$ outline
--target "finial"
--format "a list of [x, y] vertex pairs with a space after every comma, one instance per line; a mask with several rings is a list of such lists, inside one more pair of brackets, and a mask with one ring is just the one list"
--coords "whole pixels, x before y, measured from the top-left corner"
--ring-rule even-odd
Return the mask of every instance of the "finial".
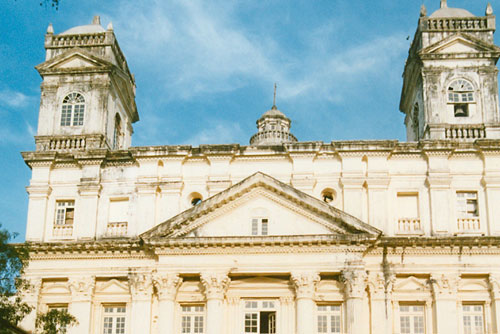
[[441, 3], [440, 8], [445, 8], [449, 7], [447, 5], [447, 0], [441, 0]]
[[54, 33], [54, 29], [53, 28], [52, 23], [48, 23], [50, 24], [48, 25], [46, 33], [48, 34], [52, 34]]
[[420, 10], [420, 16], [423, 17], [427, 16], [427, 10], [425, 5], [423, 4], [422, 3]]
[[112, 31], [113, 31], [113, 26], [111, 21], [110, 21], [107, 27], [107, 30]]
[[490, 2], [489, 4], [488, 2], [486, 10], [486, 15], [488, 16], [493, 15], [493, 9]]
[[100, 16], [97, 15], [93, 17], [92, 24], [95, 25], [99, 25], [101, 24], [100, 20]]
[[274, 87], [274, 92], [273, 103], [273, 107], [271, 108], [275, 109], [277, 108], [276, 105], [276, 95], [277, 85], [275, 82]]

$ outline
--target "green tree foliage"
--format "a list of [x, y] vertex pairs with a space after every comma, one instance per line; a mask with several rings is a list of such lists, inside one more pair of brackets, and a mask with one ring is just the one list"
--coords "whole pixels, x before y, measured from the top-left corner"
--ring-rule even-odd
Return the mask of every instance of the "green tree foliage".
[[67, 334], [67, 328], [79, 324], [76, 318], [70, 314], [67, 310], [52, 309], [45, 313], [37, 315], [36, 324], [37, 331], [43, 334]]
[[[0, 320], [8, 322], [11, 324], [16, 325], [31, 311], [31, 307], [22, 301], [17, 292], [28, 287], [27, 282], [20, 278], [23, 272], [24, 266], [27, 264], [29, 251], [27, 246], [23, 245], [21, 246], [10, 244], [8, 242], [17, 236], [2, 228], [0, 223]], [[4, 329], [0, 328], [0, 334], [5, 334]]]
[[[24, 290], [32, 288], [28, 282], [22, 278], [25, 266], [27, 265], [29, 257], [29, 248], [27, 244], [16, 244], [8, 243], [17, 235], [2, 228], [0, 223], [0, 334], [10, 334], [13, 332], [5, 327], [16, 326], [25, 316], [31, 312], [32, 307], [23, 301], [20, 295]], [[65, 310], [53, 309], [43, 314], [38, 314], [36, 321], [37, 333], [44, 334], [66, 334], [66, 328], [78, 324], [77, 319]]]

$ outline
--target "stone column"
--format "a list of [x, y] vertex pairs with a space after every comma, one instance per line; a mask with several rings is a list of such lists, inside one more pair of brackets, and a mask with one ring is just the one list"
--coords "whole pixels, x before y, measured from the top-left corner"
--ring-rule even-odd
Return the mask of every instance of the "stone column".
[[439, 276], [432, 274], [430, 282], [431, 282], [434, 301], [437, 326], [437, 333], [458, 333], [457, 321], [450, 321], [450, 319], [457, 319], [457, 294], [459, 279], [460, 279], [458, 274], [444, 274]]
[[368, 288], [370, 293], [371, 307], [371, 327], [374, 333], [382, 333], [391, 334], [392, 332], [393, 316], [392, 290], [395, 277], [392, 274], [385, 278], [383, 273], [374, 273], [368, 277]]
[[129, 275], [129, 284], [132, 300], [131, 315], [131, 333], [151, 334], [151, 318], [152, 294], [153, 286], [151, 276], [146, 274], [134, 273]]
[[317, 283], [320, 281], [320, 276], [315, 272], [292, 272], [291, 276], [291, 280], [295, 288], [296, 294], [296, 334], [307, 334], [314, 333], [315, 329], [315, 321], [314, 317], [316, 304], [314, 300]]
[[295, 317], [294, 310], [295, 312], [294, 301], [294, 296], [285, 296], [280, 298], [280, 307], [281, 313], [279, 321], [280, 321], [280, 325], [279, 329], [281, 333], [294, 333], [295, 329]]
[[77, 318], [80, 325], [68, 328], [68, 334], [87, 334], [91, 333], [91, 329], [92, 301], [95, 285], [95, 277], [91, 276], [82, 276], [68, 279], [68, 285], [71, 292], [71, 301], [68, 311]]
[[153, 278], [153, 282], [158, 294], [158, 299], [159, 303], [158, 307], [159, 311], [158, 322], [158, 326], [160, 334], [174, 334], [174, 328], [175, 320], [174, 316], [175, 308], [175, 300], [178, 289], [182, 283], [182, 278], [180, 278], [178, 274], [172, 273], [167, 274], [156, 274]]
[[365, 326], [363, 326], [363, 323], [369, 321], [369, 315], [363, 313], [363, 299], [365, 294], [366, 282], [367, 277], [366, 272], [361, 264], [348, 264], [348, 267], [342, 271], [341, 280], [344, 285], [344, 289], [346, 310], [346, 332], [352, 334], [359, 334], [364, 333]]
[[205, 295], [207, 300], [207, 317], [206, 328], [207, 326], [206, 334], [219, 334], [223, 333], [225, 321], [224, 323], [223, 301], [228, 287], [229, 287], [230, 279], [226, 273], [201, 273], [200, 279], [203, 286]]
[[489, 285], [492, 303], [492, 327], [493, 333], [500, 333], [500, 275], [494, 275], [490, 274], [489, 279]]
[[25, 288], [22, 292], [22, 300], [32, 307], [31, 312], [27, 315], [23, 319], [20, 324], [20, 327], [28, 331], [35, 332], [35, 325], [36, 315], [38, 311], [40, 293], [42, 285], [42, 279], [39, 277], [35, 277], [31, 278], [27, 278], [26, 280], [29, 286]]

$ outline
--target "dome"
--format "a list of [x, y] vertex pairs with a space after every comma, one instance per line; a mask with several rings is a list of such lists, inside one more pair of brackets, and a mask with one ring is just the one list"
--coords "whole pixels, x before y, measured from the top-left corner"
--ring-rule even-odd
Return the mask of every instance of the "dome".
[[265, 112], [261, 117], [261, 119], [267, 117], [281, 117], [286, 118], [285, 114], [278, 110], [276, 106], [274, 105], [271, 109]]
[[101, 33], [107, 31], [99, 24], [91, 24], [87, 25], [77, 26], [63, 32], [61, 35], [67, 35], [84, 34]]
[[433, 13], [430, 17], [433, 18], [447, 18], [456, 17], [460, 18], [465, 17], [475, 17], [475, 15], [464, 9], [459, 8], [455, 8], [445, 7], [439, 9]]

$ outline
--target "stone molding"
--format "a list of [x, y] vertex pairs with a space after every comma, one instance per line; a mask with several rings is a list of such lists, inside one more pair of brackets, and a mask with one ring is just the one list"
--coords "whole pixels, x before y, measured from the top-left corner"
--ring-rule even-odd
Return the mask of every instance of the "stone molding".
[[316, 291], [316, 287], [320, 280], [320, 276], [317, 272], [305, 271], [300, 271], [298, 272], [292, 272], [290, 278], [295, 288], [296, 298], [299, 299], [313, 299]]
[[128, 275], [128, 280], [130, 292], [133, 300], [148, 300], [151, 298], [153, 290], [153, 281], [151, 275], [147, 274], [139, 273], [133, 273]]
[[182, 283], [183, 279], [176, 273], [170, 273], [164, 274], [154, 273], [153, 276], [153, 284], [157, 291], [158, 296], [160, 301], [163, 300], [169, 300], [174, 301], [178, 290], [178, 289]]
[[395, 284], [396, 279], [395, 275], [391, 274], [386, 276], [384, 273], [379, 272], [377, 273], [370, 273], [367, 277], [367, 285], [370, 292], [372, 298], [380, 299], [384, 299], [388, 296], [392, 294], [393, 290], [394, 282]]
[[431, 283], [432, 291], [435, 299], [448, 298], [455, 298], [457, 293], [460, 280], [460, 275], [457, 273], [450, 273], [446, 274], [431, 274], [430, 283]]
[[41, 290], [43, 282], [41, 277], [32, 277], [28, 278], [25, 278], [27, 285], [21, 291], [22, 297], [23, 295], [23, 300], [30, 302], [32, 302], [37, 301], [40, 295]]
[[344, 285], [344, 293], [346, 299], [359, 298], [363, 298], [366, 288], [367, 274], [365, 270], [361, 266], [353, 267], [348, 267], [341, 272], [341, 281]]
[[70, 277], [68, 280], [68, 287], [71, 293], [72, 301], [90, 301], [94, 293], [95, 285], [95, 276], [89, 276], [85, 277]]
[[224, 299], [225, 295], [230, 283], [230, 279], [227, 273], [205, 272], [200, 274], [200, 280], [203, 286], [203, 291], [207, 299], [207, 300], [214, 299], [220, 299], [220, 300]]
[[488, 278], [488, 282], [491, 294], [493, 299], [500, 299], [500, 274], [490, 274]]

